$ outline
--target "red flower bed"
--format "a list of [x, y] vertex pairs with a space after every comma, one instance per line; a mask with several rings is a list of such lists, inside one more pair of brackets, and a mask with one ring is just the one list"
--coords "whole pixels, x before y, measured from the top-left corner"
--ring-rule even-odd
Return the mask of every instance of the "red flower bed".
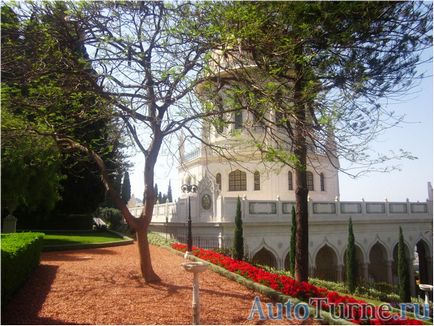
[[[321, 302], [321, 308], [328, 311], [333, 305], [341, 307], [340, 316], [350, 316], [349, 321], [359, 324], [368, 324], [381, 325], [388, 324], [419, 325], [423, 324], [420, 320], [408, 319], [402, 317], [398, 315], [383, 311], [381, 319], [380, 307], [367, 308], [367, 302], [348, 296], [344, 296], [332, 291], [312, 285], [306, 282], [298, 282], [290, 277], [269, 272], [243, 261], [236, 260], [224, 255], [209, 250], [193, 247], [193, 255], [199, 258], [221, 267], [229, 271], [240, 275], [255, 282], [265, 285], [284, 294], [304, 301], [309, 302], [309, 298], [327, 298], [327, 303]], [[185, 252], [187, 247], [185, 244], [175, 243], [171, 247], [179, 251]], [[368, 320], [361, 318], [363, 315], [362, 307], [370, 313], [365, 315], [376, 316]], [[317, 301], [312, 304], [316, 305]], [[354, 307], [350, 306], [355, 303]]]

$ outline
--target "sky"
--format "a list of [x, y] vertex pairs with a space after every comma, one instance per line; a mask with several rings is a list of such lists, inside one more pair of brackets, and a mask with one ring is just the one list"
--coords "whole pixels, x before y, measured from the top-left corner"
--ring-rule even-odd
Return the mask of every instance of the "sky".
[[[404, 201], [408, 199], [414, 202], [418, 201], [423, 202], [428, 198], [428, 190], [427, 183], [433, 181], [433, 81], [432, 74], [433, 66], [431, 62], [421, 66], [420, 70], [425, 72], [429, 77], [425, 78], [420, 84], [408, 94], [388, 106], [399, 115], [405, 115], [405, 122], [394, 128], [386, 131], [377, 138], [371, 145], [374, 150], [384, 154], [392, 150], [396, 152], [400, 149], [407, 151], [418, 158], [414, 160], [405, 160], [397, 162], [391, 162], [390, 165], [398, 165], [400, 169], [387, 173], [372, 173], [353, 179], [343, 173], [339, 173], [340, 195], [340, 201], [359, 201], [363, 199], [367, 201]], [[169, 180], [171, 181], [172, 192], [175, 199], [180, 195], [180, 187], [177, 170], [177, 161], [166, 148], [162, 148], [155, 170], [155, 180], [161, 192], [167, 192]], [[132, 194], [141, 199], [143, 195], [143, 161], [142, 154], [131, 156], [130, 162], [134, 165], [130, 174]], [[345, 162], [341, 161], [341, 166], [345, 166]]]

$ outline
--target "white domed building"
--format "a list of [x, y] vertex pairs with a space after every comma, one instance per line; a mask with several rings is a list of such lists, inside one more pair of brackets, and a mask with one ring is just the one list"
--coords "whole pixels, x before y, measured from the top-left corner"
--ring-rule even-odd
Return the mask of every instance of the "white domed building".
[[[264, 162], [255, 144], [251, 143], [251, 134], [262, 135], [271, 127], [255, 118], [248, 109], [225, 113], [224, 119], [231, 122], [218, 128], [206, 123], [202, 130], [202, 138], [209, 144], [218, 148], [223, 157], [203, 144], [186, 152], [181, 139], [179, 177], [183, 183], [192, 183], [198, 186], [197, 194], [183, 194], [176, 202], [156, 205], [150, 229], [165, 234], [182, 242], [186, 242], [188, 209], [188, 196], [190, 196], [193, 240], [194, 245], [209, 248], [231, 247], [237, 198], [241, 197], [245, 252], [251, 260], [280, 268], [287, 268], [290, 241], [291, 209], [295, 202], [295, 174], [290, 166], [274, 162]], [[433, 251], [432, 230], [432, 187], [427, 202], [368, 202], [362, 201], [340, 202], [338, 171], [339, 162], [333, 154], [334, 139], [329, 135], [327, 153], [310, 148], [308, 154], [307, 183], [309, 190], [309, 253], [310, 275], [341, 282], [344, 278], [344, 257], [347, 244], [349, 218], [352, 218], [356, 244], [357, 276], [365, 281], [397, 283], [397, 270], [396, 266], [399, 225], [403, 230], [410, 260], [417, 265], [411, 264], [411, 276], [414, 280], [418, 272], [422, 283], [432, 284], [432, 255]], [[265, 110], [262, 118], [266, 121], [277, 121], [279, 114], [272, 110]], [[278, 146], [291, 152], [290, 144], [284, 142]], [[269, 145], [277, 141], [264, 136], [264, 143]], [[137, 216], [142, 209], [138, 206], [130, 209]], [[274, 127], [274, 133], [284, 135], [278, 127]], [[412, 282], [412, 292], [416, 292], [416, 282]]]

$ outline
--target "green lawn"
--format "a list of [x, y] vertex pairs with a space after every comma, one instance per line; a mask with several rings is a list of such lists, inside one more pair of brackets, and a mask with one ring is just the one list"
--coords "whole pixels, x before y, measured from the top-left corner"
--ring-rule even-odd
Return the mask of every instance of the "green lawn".
[[91, 244], [111, 242], [122, 241], [123, 239], [117, 235], [107, 232], [70, 232], [72, 233], [64, 232], [45, 232], [45, 235], [43, 243], [44, 246], [62, 245], [79, 244]]

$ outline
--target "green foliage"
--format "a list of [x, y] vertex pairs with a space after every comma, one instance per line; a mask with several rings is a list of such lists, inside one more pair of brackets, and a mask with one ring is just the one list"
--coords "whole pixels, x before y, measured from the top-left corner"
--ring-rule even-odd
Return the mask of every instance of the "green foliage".
[[172, 190], [171, 186], [171, 182], [169, 179], [169, 182], [167, 194], [167, 198], [169, 202], [173, 202]]
[[[2, 174], [5, 186], [10, 190], [2, 203], [9, 202], [7, 206], [21, 205], [28, 209], [21, 209], [19, 219], [35, 216], [46, 216], [58, 199], [55, 215], [70, 213], [92, 213], [104, 197], [104, 189], [99, 180], [98, 169], [90, 159], [76, 154], [63, 144], [59, 143], [58, 138], [64, 137], [75, 140], [100, 153], [104, 159], [109, 173], [118, 168], [122, 156], [119, 152], [120, 133], [113, 123], [112, 111], [106, 100], [99, 95], [96, 78], [91, 68], [86, 51], [77, 30], [65, 20], [68, 4], [59, 2], [28, 6], [30, 14], [26, 15], [12, 3], [2, 6], [2, 89], [2, 138], [8, 140], [2, 143]], [[28, 196], [26, 191], [21, 191], [22, 186], [33, 194]]]
[[388, 284], [383, 283], [372, 283], [361, 286], [362, 285], [357, 286], [354, 293], [358, 295], [370, 298], [384, 302], [395, 303], [400, 301], [399, 295], [397, 293], [397, 289], [392, 286]]
[[295, 274], [295, 264], [296, 244], [296, 215], [295, 208], [296, 207], [292, 206], [291, 214], [292, 218], [291, 229], [290, 250], [290, 255], [289, 260], [290, 258], [289, 268], [291, 275], [294, 276]]
[[234, 255], [234, 251], [232, 247], [230, 248], [213, 248], [212, 250], [218, 253], [225, 255], [229, 257], [233, 257]]
[[[320, 279], [316, 278], [309, 278], [309, 283], [319, 287], [325, 288], [331, 291], [335, 291], [344, 294], [352, 294], [360, 296], [369, 299], [376, 300], [384, 302], [394, 303], [399, 302], [399, 295], [397, 294], [397, 290], [394, 286], [384, 283], [370, 283], [363, 286], [360, 285], [356, 287], [353, 293], [350, 293], [347, 287], [344, 283], [325, 280]], [[292, 277], [291, 272], [263, 265], [259, 267], [271, 272]]]
[[235, 219], [235, 228], [234, 232], [233, 249], [233, 256], [235, 259], [242, 260], [244, 257], [244, 246], [243, 233], [241, 207], [241, 201], [239, 196], [238, 195], [237, 202], [236, 212]]
[[115, 208], [101, 207], [103, 208], [99, 208], [96, 212], [96, 216], [101, 218], [109, 224], [109, 228], [113, 229], [117, 229], [121, 224], [122, 220], [122, 216], [121, 211]]
[[[13, 115], [8, 107], [9, 99], [2, 101], [1, 120], [1, 128], [7, 132], [2, 132], [2, 140], [1, 147], [2, 151], [1, 164], [2, 207], [7, 209], [12, 213], [17, 206], [23, 205], [33, 210], [38, 208], [44, 211], [49, 211], [53, 209], [56, 203], [60, 198], [60, 182], [63, 178], [60, 169], [60, 154], [52, 140], [37, 135], [25, 133], [25, 123], [22, 118]], [[2, 91], [3, 99], [7, 96], [7, 90]], [[12, 135], [6, 130], [18, 130]]]
[[34, 269], [39, 265], [40, 260], [40, 256], [44, 234], [40, 233], [14, 233], [10, 234], [1, 234], [1, 260], [2, 264], [1, 273], [2, 288], [1, 292], [2, 300], [2, 305], [6, 304], [12, 296], [26, 280]]
[[[159, 197], [158, 185], [159, 184], [155, 183], [154, 188], [155, 195], [156, 197], [156, 201], [160, 200], [159, 199], [158, 197]], [[145, 196], [144, 197], [145, 199]]]
[[401, 302], [411, 302], [410, 283], [410, 279], [408, 259], [407, 260], [405, 249], [405, 244], [402, 229], [400, 226], [399, 231], [398, 256], [398, 267], [399, 289], [399, 295]]
[[124, 177], [121, 189], [121, 197], [125, 204], [127, 204], [131, 197], [131, 188], [129, 174], [127, 170], [124, 175]]
[[[329, 158], [335, 167], [337, 158], [343, 157], [352, 163], [351, 170], [358, 169], [360, 173], [376, 168], [387, 171], [389, 167], [383, 165], [390, 159], [413, 158], [407, 153], [373, 156], [366, 145], [387, 128], [402, 120], [382, 106], [385, 97], [403, 94], [411, 89], [412, 84], [423, 76], [415, 68], [421, 61], [419, 55], [432, 46], [432, 4], [403, 2], [259, 1], [213, 3], [205, 18], [209, 21], [210, 31], [205, 37], [219, 52], [223, 62], [217, 69], [212, 69], [214, 63], [211, 55], [209, 74], [218, 77], [214, 79], [216, 92], [208, 99], [217, 106], [222, 102], [234, 109], [241, 107], [249, 113], [260, 117], [264, 107], [282, 115], [277, 122], [268, 119], [269, 130], [256, 134], [248, 131], [264, 160], [283, 163], [302, 173], [307, 169], [308, 156], [317, 154]], [[299, 212], [297, 219], [302, 226], [297, 233], [297, 274], [298, 281], [308, 280], [308, 244], [307, 210]], [[296, 200], [300, 207], [306, 207], [308, 191], [303, 181], [297, 185]], [[279, 133], [273, 131], [276, 125], [282, 128]], [[284, 154], [293, 151], [293, 155]]]
[[166, 241], [166, 238], [160, 234], [153, 232], [149, 232], [148, 235], [148, 242], [151, 244], [159, 246], [168, 246], [172, 243], [177, 242], [169, 237]]
[[345, 258], [346, 266], [345, 264], [346, 270], [345, 269], [346, 277], [346, 284], [349, 291], [351, 293], [355, 292], [356, 282], [356, 259], [355, 254], [356, 256], [355, 242], [352, 223], [352, 219], [350, 217], [348, 227], [348, 241], [346, 253]]
[[[354, 162], [372, 159], [365, 151], [350, 151], [344, 149], [364, 147], [364, 140], [369, 140], [382, 129], [372, 127], [384, 121], [377, 116], [383, 113], [380, 103], [387, 94], [394, 95], [410, 90], [412, 83], [422, 76], [414, 69], [420, 61], [420, 52], [432, 46], [432, 4], [408, 2], [281, 2], [271, 1], [266, 2], [224, 2], [211, 5], [205, 19], [209, 21], [210, 33], [204, 36], [218, 48], [224, 48], [227, 60], [234, 60], [242, 68], [237, 70], [233, 83], [230, 78], [225, 82], [235, 89], [225, 93], [226, 97], [237, 104], [235, 98], [242, 98], [246, 109], [253, 113], [261, 111], [261, 106], [281, 112], [285, 123], [281, 124], [291, 137], [297, 110], [303, 106], [309, 121], [302, 128], [309, 129], [314, 128], [317, 132], [309, 133], [310, 142], [323, 149], [329, 135], [337, 135], [342, 144], [337, 144], [337, 150]], [[292, 159], [274, 148], [262, 148], [268, 158], [292, 164]], [[217, 93], [214, 89], [210, 97], [212, 102], [217, 103], [221, 99], [215, 99]], [[384, 112], [384, 119], [394, 117], [393, 112]], [[230, 67], [224, 72], [232, 76], [233, 72]], [[411, 157], [406, 154], [398, 153], [397, 157]], [[301, 91], [295, 93], [295, 86]], [[220, 78], [213, 89], [221, 82]], [[297, 86], [294, 80], [300, 81]]]

